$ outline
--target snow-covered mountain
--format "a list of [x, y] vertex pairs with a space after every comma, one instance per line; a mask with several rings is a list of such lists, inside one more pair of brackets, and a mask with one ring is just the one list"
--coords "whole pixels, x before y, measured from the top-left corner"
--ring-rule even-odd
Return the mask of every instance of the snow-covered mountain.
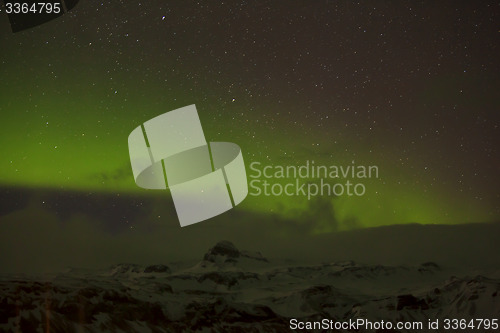
[[262, 254], [238, 250], [231, 242], [222, 241], [207, 251], [199, 262], [192, 265], [162, 264], [144, 266], [132, 264], [119, 264], [105, 270], [87, 271], [73, 269], [49, 278], [3, 276], [0, 280], [0, 332], [265, 332], [290, 332], [290, 319], [307, 322], [327, 319], [339, 322], [364, 318], [374, 321], [418, 321], [427, 324], [428, 320], [451, 318], [470, 320], [476, 318], [499, 318], [500, 312], [499, 290], [500, 279], [494, 271], [489, 277], [472, 272], [444, 267], [430, 261], [417, 266], [398, 266], [364, 265], [349, 261], [307, 265], [278, 262], [266, 259]]

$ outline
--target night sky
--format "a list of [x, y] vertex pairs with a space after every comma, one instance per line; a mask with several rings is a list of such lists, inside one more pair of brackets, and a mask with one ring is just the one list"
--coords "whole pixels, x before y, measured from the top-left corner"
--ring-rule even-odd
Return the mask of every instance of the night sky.
[[388, 1], [368, 2], [316, 1], [206, 2], [149, 0], [142, 2], [82, 0], [69, 14], [32, 29], [12, 34], [5, 13], [0, 14], [0, 102], [1, 138], [0, 181], [3, 201], [0, 220], [44, 219], [42, 210], [64, 226], [64, 220], [102, 220], [96, 228], [105, 233], [134, 232], [149, 222], [179, 228], [168, 193], [147, 191], [135, 186], [129, 161], [127, 137], [141, 123], [167, 111], [195, 103], [208, 141], [232, 141], [241, 147], [247, 168], [254, 161], [274, 165], [303, 165], [307, 160], [324, 165], [378, 165], [380, 177], [366, 182], [366, 196], [323, 198], [309, 202], [304, 198], [249, 196], [235, 210], [307, 225], [311, 233], [405, 223], [450, 224], [496, 221], [500, 216], [499, 93], [499, 3], [481, 1]]

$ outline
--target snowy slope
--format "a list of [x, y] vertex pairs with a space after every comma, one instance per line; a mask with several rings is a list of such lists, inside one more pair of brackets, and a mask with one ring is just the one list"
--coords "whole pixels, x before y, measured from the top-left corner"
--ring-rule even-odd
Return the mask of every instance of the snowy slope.
[[231, 242], [221, 241], [208, 251], [198, 263], [183, 267], [159, 264], [147, 266], [128, 264], [119, 264], [105, 270], [95, 271], [72, 270], [47, 278], [3, 276], [0, 280], [0, 332], [175, 332], [189, 331], [206, 332], [289, 332], [289, 318], [304, 320], [320, 320], [326, 318], [338, 321], [360, 318], [375, 320], [407, 321], [452, 318], [500, 318], [500, 303], [499, 299], [500, 279], [496, 276], [487, 277], [440, 266], [432, 261], [416, 266], [363, 265], [351, 261], [306, 265], [273, 262], [260, 254], [238, 250]]

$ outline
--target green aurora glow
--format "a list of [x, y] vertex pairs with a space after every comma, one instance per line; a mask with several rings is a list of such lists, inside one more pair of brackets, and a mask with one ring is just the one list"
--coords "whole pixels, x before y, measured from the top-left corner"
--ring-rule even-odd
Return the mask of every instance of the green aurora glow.
[[[437, 53], [449, 52], [448, 47], [428, 42], [423, 34], [406, 36], [421, 50], [430, 50], [419, 54], [378, 54], [375, 46], [369, 40], [366, 49], [375, 48], [369, 55], [353, 55], [354, 45], [342, 47], [332, 55], [338, 43], [329, 44], [328, 32], [319, 28], [315, 35], [325, 46], [320, 50], [305, 38], [313, 30], [297, 30], [298, 46], [287, 39], [298, 26], [290, 8], [279, 13], [293, 21], [292, 28], [280, 28], [277, 36], [257, 31], [256, 39], [268, 46], [252, 47], [247, 43], [231, 44], [228, 32], [218, 31], [217, 38], [189, 27], [178, 30], [175, 20], [159, 33], [153, 11], [147, 15], [153, 23], [139, 31], [126, 23], [114, 30], [103, 23], [117, 18], [93, 16], [87, 28], [80, 32], [78, 27], [94, 9], [91, 4], [82, 4], [73, 15], [22, 33], [11, 34], [3, 20], [1, 38], [4, 52], [0, 55], [0, 99], [1, 139], [0, 185], [5, 187], [48, 188], [93, 192], [144, 194], [145, 190], [135, 186], [128, 159], [127, 137], [131, 130], [152, 117], [185, 105], [196, 104], [208, 141], [229, 141], [241, 145], [248, 173], [251, 161], [277, 165], [301, 165], [308, 159], [324, 165], [378, 165], [381, 177], [366, 181], [367, 195], [360, 197], [322, 198], [331, 203], [331, 212], [317, 212], [304, 197], [249, 197], [237, 208], [288, 217], [307, 216], [320, 222], [316, 232], [333, 231], [327, 219], [332, 216], [344, 223], [341, 228], [362, 227], [403, 223], [460, 223], [490, 221], [499, 219], [498, 172], [499, 157], [494, 138], [498, 138], [498, 116], [488, 110], [498, 109], [496, 64], [498, 52], [455, 53], [455, 58], [443, 60], [444, 66], [430, 68], [431, 76], [421, 70], [432, 65]], [[356, 87], [350, 78], [355, 68], [362, 68], [373, 83], [366, 83], [365, 88]], [[396, 50], [402, 36], [381, 26], [377, 28], [388, 35], [386, 48]], [[302, 50], [308, 50], [316, 56], [307, 63], [289, 67]], [[384, 64], [401, 58], [407, 57], [392, 68], [384, 67], [384, 74], [377, 74], [381, 56]], [[179, 34], [166, 45], [157, 43], [175, 30]], [[453, 33], [453, 26], [440, 26], [443, 35]], [[215, 48], [201, 42], [205, 36], [216, 44]], [[329, 20], [316, 12], [315, 23]], [[204, 18], [211, 24], [218, 19], [216, 14]], [[488, 46], [493, 37], [484, 34], [484, 45]], [[185, 50], [190, 46], [199, 53], [196, 57]], [[462, 60], [471, 56], [464, 74]], [[439, 25], [439, 15], [433, 13], [434, 27]], [[244, 38], [245, 33], [238, 28], [234, 35]], [[334, 23], [343, 32], [345, 21]], [[320, 64], [334, 69], [323, 73]], [[493, 67], [490, 73], [481, 69], [485, 65]], [[107, 29], [105, 33], [89, 26]], [[234, 17], [227, 24], [237, 24]], [[261, 15], [256, 9], [250, 15]], [[422, 74], [408, 75], [412, 70]], [[274, 180], [283, 184], [287, 179]]]

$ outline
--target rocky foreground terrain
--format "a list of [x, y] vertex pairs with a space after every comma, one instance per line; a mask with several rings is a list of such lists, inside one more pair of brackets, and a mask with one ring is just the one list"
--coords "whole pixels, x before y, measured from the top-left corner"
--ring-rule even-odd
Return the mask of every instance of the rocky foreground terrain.
[[189, 264], [176, 263], [144, 266], [129, 264], [120, 264], [106, 270], [90, 271], [72, 269], [57, 275], [40, 277], [4, 276], [0, 278], [0, 332], [290, 332], [290, 319], [295, 318], [301, 321], [312, 321], [326, 318], [338, 321], [361, 318], [389, 321], [422, 321], [449, 318], [469, 319], [478, 318], [500, 318], [500, 279], [495, 272], [487, 273], [465, 271], [428, 262], [417, 266], [396, 266], [364, 265], [349, 261], [307, 265], [268, 260], [259, 253], [240, 251], [230, 242], [222, 241], [209, 250], [200, 262]]

